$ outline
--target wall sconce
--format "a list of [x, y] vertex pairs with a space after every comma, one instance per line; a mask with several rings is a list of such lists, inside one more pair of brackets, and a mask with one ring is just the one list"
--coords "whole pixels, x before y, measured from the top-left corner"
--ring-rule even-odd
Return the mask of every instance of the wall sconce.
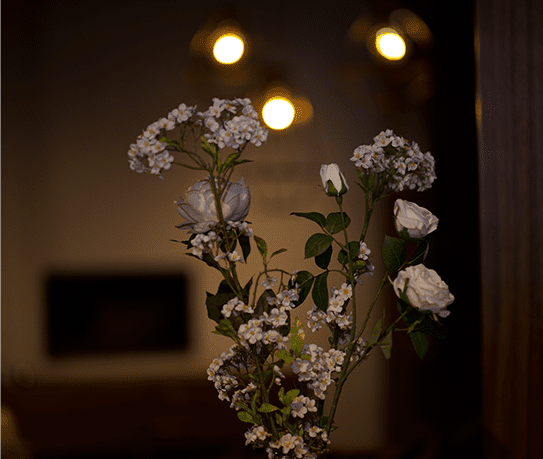
[[394, 29], [389, 27], [385, 27], [378, 30], [375, 34], [375, 46], [378, 52], [385, 58], [393, 61], [402, 59], [406, 53], [406, 46], [405, 41], [399, 33]]
[[210, 20], [209, 22], [197, 31], [192, 40], [190, 46], [191, 52], [195, 55], [205, 56], [209, 62], [223, 69], [238, 67], [242, 62], [246, 60], [250, 50], [249, 42], [245, 33], [238, 22], [232, 19], [226, 19], [219, 22]]
[[230, 32], [222, 35], [216, 40], [213, 46], [213, 55], [216, 61], [222, 64], [234, 64], [242, 58], [245, 48], [244, 39], [238, 34]]
[[366, 46], [377, 61], [391, 65], [402, 64], [408, 59], [412, 49], [412, 45], [410, 40], [399, 27], [392, 27], [390, 24], [383, 23], [379, 24], [374, 24], [370, 29], [366, 39]]
[[268, 127], [277, 131], [284, 131], [291, 126], [295, 126], [301, 124], [306, 123], [312, 118], [313, 110], [311, 103], [306, 97], [298, 95], [293, 95], [284, 82], [277, 82], [271, 84], [265, 92], [264, 96], [255, 100], [255, 106], [261, 114], [264, 121]]
[[262, 110], [262, 116], [265, 123], [271, 128], [275, 130], [283, 130], [291, 125], [295, 116], [295, 108], [292, 102], [287, 98], [279, 96], [275, 96], [266, 101]]
[[379, 62], [393, 64], [403, 63], [407, 60], [415, 45], [422, 50], [428, 49], [433, 41], [432, 33], [423, 20], [415, 12], [405, 9], [398, 9], [389, 14], [388, 23], [376, 23], [371, 16], [361, 16], [355, 20], [348, 32], [348, 37], [352, 43], [357, 44], [365, 43], [374, 58]]

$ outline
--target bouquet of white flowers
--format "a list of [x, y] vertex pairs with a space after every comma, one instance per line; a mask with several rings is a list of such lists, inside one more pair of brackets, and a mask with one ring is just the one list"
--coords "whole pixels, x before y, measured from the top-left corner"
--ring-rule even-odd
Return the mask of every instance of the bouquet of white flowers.
[[[374, 144], [357, 147], [352, 156], [366, 204], [364, 226], [358, 239], [350, 240], [346, 232], [351, 220], [342, 208], [343, 196], [350, 189], [337, 164], [322, 165], [320, 173], [325, 194], [336, 199], [339, 211], [325, 216], [317, 212], [292, 214], [313, 221], [321, 230], [310, 236], [305, 246], [305, 258], [312, 258], [322, 271], [318, 276], [306, 271], [289, 272], [268, 267], [272, 258], [287, 249], [282, 248], [269, 255], [267, 242], [255, 235], [245, 220], [250, 208], [250, 194], [242, 177], [236, 184], [229, 181], [235, 166], [247, 162], [239, 157], [249, 142], [257, 146], [266, 142], [268, 131], [259, 124], [258, 116], [249, 99], [222, 100], [216, 98], [205, 113], [183, 104], [147, 128], [129, 148], [129, 162], [132, 170], [159, 175], [173, 164], [208, 172], [207, 177], [189, 188], [185, 199], [177, 199], [178, 212], [187, 221], [176, 226], [192, 235], [183, 242], [192, 255], [220, 272], [224, 278], [215, 294], [207, 292], [206, 303], [209, 318], [217, 323], [215, 333], [233, 340], [232, 348], [212, 361], [207, 372], [221, 399], [229, 402], [240, 420], [251, 425], [245, 435], [247, 445], [266, 449], [269, 458], [324, 458], [328, 450], [330, 432], [335, 429], [334, 418], [342, 388], [348, 376], [377, 347], [390, 359], [393, 331], [403, 330], [408, 333], [421, 359], [429, 346], [426, 335], [442, 338], [447, 337], [447, 330], [438, 319], [449, 315], [447, 308], [455, 299], [435, 271], [423, 265], [432, 244], [431, 233], [437, 229], [438, 220], [430, 211], [398, 198], [393, 209], [398, 237], [385, 236], [381, 256], [387, 271], [371, 304], [363, 308], [356, 301], [356, 287], [361, 285], [361, 275], [373, 275], [372, 252], [364, 241], [372, 212], [378, 200], [406, 188], [425, 191], [435, 179], [435, 160], [429, 152], [423, 154], [417, 145], [387, 130], [374, 137]], [[371, 330], [365, 330], [376, 301], [385, 284], [390, 284], [398, 298], [398, 316], [387, 325], [380, 316]], [[329, 350], [308, 342], [300, 319], [291, 320], [291, 310], [300, 306], [310, 295], [314, 303], [307, 314], [307, 327], [313, 331], [325, 327], [330, 331]], [[238, 279], [236, 263], [246, 262], [251, 251], [251, 236], [262, 258], [263, 267], [253, 286], [253, 276], [245, 286]], [[337, 259], [344, 282], [329, 295], [327, 279], [335, 245], [338, 249]], [[194, 164], [176, 163], [172, 154], [186, 154]], [[169, 139], [165, 134], [179, 128], [179, 140]], [[406, 244], [414, 244], [414, 254], [407, 260]], [[324, 400], [330, 392], [334, 395], [326, 411]], [[221, 157], [221, 150], [228, 147], [234, 151]], [[197, 151], [198, 145], [207, 156], [207, 163]], [[357, 314], [362, 314], [361, 326], [357, 326]], [[407, 327], [396, 328], [401, 320]]]

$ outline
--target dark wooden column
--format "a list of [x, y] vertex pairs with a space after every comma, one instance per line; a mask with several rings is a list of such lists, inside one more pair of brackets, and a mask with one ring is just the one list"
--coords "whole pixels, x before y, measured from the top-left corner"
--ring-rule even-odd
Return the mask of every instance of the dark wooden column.
[[483, 419], [485, 438], [485, 458], [530, 458], [543, 457], [543, 343], [542, 327], [543, 291], [543, 15], [543, 2], [539, 0], [477, 0], [476, 5], [476, 60], [478, 79], [478, 125], [482, 323]]

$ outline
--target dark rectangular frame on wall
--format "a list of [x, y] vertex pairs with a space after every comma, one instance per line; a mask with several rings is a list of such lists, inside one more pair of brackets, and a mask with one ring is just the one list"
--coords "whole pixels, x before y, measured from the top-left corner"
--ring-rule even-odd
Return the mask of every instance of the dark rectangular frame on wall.
[[44, 280], [46, 302], [47, 352], [53, 358], [66, 358], [85, 355], [108, 355], [117, 354], [136, 355], [141, 353], [185, 350], [189, 344], [187, 276], [174, 273], [134, 274], [123, 272], [82, 272], [76, 273], [48, 272]]

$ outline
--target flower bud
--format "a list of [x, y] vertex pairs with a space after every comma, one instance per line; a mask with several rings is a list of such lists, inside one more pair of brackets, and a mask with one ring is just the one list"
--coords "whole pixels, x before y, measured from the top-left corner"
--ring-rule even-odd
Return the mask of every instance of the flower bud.
[[340, 196], [346, 193], [349, 189], [345, 179], [337, 164], [333, 163], [328, 165], [322, 165], [321, 168], [320, 173], [323, 185], [325, 191], [328, 196]]

